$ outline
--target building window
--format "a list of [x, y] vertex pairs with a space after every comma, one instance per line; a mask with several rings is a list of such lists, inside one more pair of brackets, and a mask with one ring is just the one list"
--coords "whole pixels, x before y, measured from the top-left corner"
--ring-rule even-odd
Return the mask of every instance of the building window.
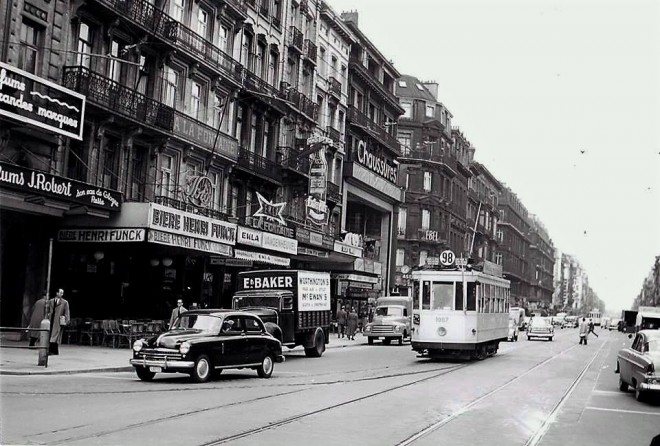
[[504, 242], [503, 241], [503, 231], [501, 230], [497, 230], [497, 241], [500, 243]]
[[25, 71], [35, 74], [36, 73], [39, 60], [39, 49], [41, 46], [41, 37], [42, 33], [40, 28], [28, 21], [22, 20], [20, 32], [20, 38], [21, 46], [19, 56], [19, 67]]
[[279, 56], [277, 52], [270, 52], [269, 64], [268, 69], [268, 76], [267, 81], [272, 85], [276, 85], [278, 74]]
[[249, 149], [252, 153], [256, 152], [257, 134], [257, 131], [258, 119], [257, 115], [253, 113], [251, 116], [250, 125], [250, 134]]
[[213, 194], [210, 207], [215, 210], [223, 212], [222, 205], [222, 186], [221, 188], [222, 175], [217, 172], [211, 171], [208, 175], [211, 181], [213, 190]]
[[430, 226], [430, 219], [431, 215], [429, 210], [423, 208], [422, 213], [422, 221], [421, 225], [423, 230], [429, 230]]
[[88, 24], [84, 22], [80, 22], [79, 30], [77, 52], [76, 58], [78, 66], [79, 65], [90, 69], [91, 59], [90, 55], [92, 51], [92, 39], [93, 35]]
[[122, 61], [118, 59], [120, 59], [124, 49], [124, 45], [122, 43], [112, 39], [110, 50], [109, 57], [110, 55], [108, 70], [108, 76], [114, 81], [119, 83], [121, 79]]
[[416, 86], [418, 90], [423, 91], [424, 91], [424, 87], [419, 83], [417, 83]]
[[178, 93], [180, 90], [180, 82], [182, 78], [180, 73], [171, 67], [165, 67], [165, 76], [163, 90], [163, 102], [168, 106], [175, 108], [178, 97]]
[[180, 23], [184, 23], [185, 13], [185, 0], [173, 0], [172, 5], [172, 17]]
[[501, 253], [496, 253], [495, 256], [495, 263], [499, 265], [503, 265], [502, 261], [503, 257]]
[[404, 80], [399, 80], [398, 83], [399, 87], [406, 88], [407, 86], [407, 82]]
[[129, 195], [132, 200], [136, 201], [143, 200], [145, 193], [145, 188], [147, 169], [145, 155], [148, 149], [139, 147], [134, 147], [132, 152], [131, 181]]
[[208, 37], [207, 36], [208, 28], [208, 13], [202, 9], [199, 9], [198, 13], [197, 28], [197, 33], [204, 38]]
[[102, 175], [103, 187], [117, 190], [119, 184], [118, 167], [121, 145], [119, 140], [114, 138], [106, 138], [106, 142], [104, 146], [103, 154]]
[[434, 117], [435, 113], [435, 107], [432, 105], [426, 105], [426, 117]]
[[399, 209], [398, 218], [398, 227], [397, 231], [398, 236], [406, 237], [405, 236], [406, 232], [407, 220], [407, 209], [405, 208], [401, 208]]
[[404, 113], [402, 116], [402, 117], [407, 118], [412, 118], [412, 104], [409, 102], [401, 102], [400, 104], [403, 109], [404, 109]]
[[403, 249], [397, 249], [396, 254], [396, 266], [403, 266], [405, 263], [405, 250]]
[[175, 158], [170, 155], [162, 155], [161, 159], [160, 178], [161, 176], [160, 187], [160, 195], [166, 197], [171, 198], [175, 198]]
[[424, 172], [424, 186], [423, 186], [425, 191], [430, 192], [432, 188], [432, 173], [430, 172]]
[[406, 172], [405, 181], [405, 188], [408, 189], [409, 189], [410, 172]]
[[198, 82], [193, 82], [192, 85], [191, 90], [190, 115], [199, 121], [199, 117], [202, 105], [203, 98], [202, 97], [202, 87]]
[[419, 260], [419, 266], [422, 266], [426, 265], [428, 257], [428, 251], [424, 250], [422, 250], [420, 251]]

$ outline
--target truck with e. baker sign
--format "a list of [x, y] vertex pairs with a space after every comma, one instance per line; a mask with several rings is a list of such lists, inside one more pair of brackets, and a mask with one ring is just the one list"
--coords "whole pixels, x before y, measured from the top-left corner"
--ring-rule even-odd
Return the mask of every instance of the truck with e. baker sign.
[[292, 348], [302, 344], [308, 357], [321, 357], [328, 342], [331, 316], [330, 307], [330, 274], [326, 272], [295, 270], [261, 270], [240, 272], [238, 276], [238, 290], [234, 295], [232, 301], [233, 309], [248, 311], [258, 315], [263, 321], [268, 331], [287, 347]]

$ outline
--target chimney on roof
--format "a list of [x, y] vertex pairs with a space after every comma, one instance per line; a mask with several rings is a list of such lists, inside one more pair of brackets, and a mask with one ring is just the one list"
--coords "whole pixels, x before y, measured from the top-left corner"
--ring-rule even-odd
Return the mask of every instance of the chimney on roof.
[[349, 22], [353, 23], [357, 28], [358, 26], [358, 12], [357, 10], [353, 11], [352, 10], [350, 11], [341, 13], [341, 17], [345, 22]]
[[438, 94], [438, 83], [434, 81], [427, 81], [423, 82], [423, 84], [431, 93], [433, 95], [435, 99], [439, 101]]

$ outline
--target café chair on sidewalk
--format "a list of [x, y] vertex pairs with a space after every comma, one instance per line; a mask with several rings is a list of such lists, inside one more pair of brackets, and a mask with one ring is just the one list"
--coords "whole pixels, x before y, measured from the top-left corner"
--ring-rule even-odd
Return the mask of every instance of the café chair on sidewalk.
[[84, 339], [89, 339], [90, 346], [93, 346], [95, 341], [102, 339], [103, 333], [102, 320], [90, 320], [88, 325], [86, 322], [85, 327], [81, 332], [81, 344]]

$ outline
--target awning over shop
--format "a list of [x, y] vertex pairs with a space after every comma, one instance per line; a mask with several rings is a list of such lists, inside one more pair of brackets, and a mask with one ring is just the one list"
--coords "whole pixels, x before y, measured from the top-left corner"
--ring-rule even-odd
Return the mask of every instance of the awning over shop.
[[249, 260], [256, 262], [281, 266], [290, 266], [290, 259], [266, 253], [242, 250], [243, 249], [234, 249], [234, 256], [236, 259]]

